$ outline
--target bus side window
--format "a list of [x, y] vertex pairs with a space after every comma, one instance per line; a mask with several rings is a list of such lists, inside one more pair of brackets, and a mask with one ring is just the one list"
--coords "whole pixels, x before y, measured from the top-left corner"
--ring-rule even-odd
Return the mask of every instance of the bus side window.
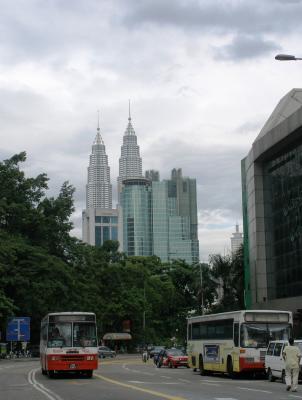
[[237, 347], [239, 346], [239, 323], [234, 323], [234, 346]]
[[45, 324], [44, 323], [41, 329], [41, 340], [45, 341], [46, 343], [47, 339], [47, 325]]

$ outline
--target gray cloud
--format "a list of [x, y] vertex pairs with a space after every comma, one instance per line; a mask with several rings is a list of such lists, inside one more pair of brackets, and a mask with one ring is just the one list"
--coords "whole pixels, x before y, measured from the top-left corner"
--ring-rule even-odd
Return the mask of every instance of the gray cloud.
[[[219, 0], [189, 0], [185, 1], [179, 0], [168, 1], [154, 0], [145, 0], [138, 2], [132, 0], [132, 4], [124, 18], [125, 23], [130, 27], [134, 29], [141, 24], [158, 24], [188, 29], [197, 29], [201, 31], [227, 33], [225, 32], [258, 33], [266, 33], [286, 31], [297, 28], [293, 23], [295, 20], [298, 26], [300, 21], [301, 5], [301, 1], [292, 1], [287, 4], [287, 2], [264, 0], [261, 3], [257, 0], [252, 0], [248, 2]], [[291, 24], [285, 23], [290, 20]]]
[[267, 40], [261, 37], [253, 35], [240, 35], [242, 36], [237, 36], [232, 40], [230, 44], [216, 48], [214, 51], [215, 57], [217, 60], [221, 59], [230, 60], [235, 62], [238, 60], [245, 60], [253, 58], [257, 58], [262, 56], [267, 53], [274, 52], [280, 50], [280, 46], [270, 40]]

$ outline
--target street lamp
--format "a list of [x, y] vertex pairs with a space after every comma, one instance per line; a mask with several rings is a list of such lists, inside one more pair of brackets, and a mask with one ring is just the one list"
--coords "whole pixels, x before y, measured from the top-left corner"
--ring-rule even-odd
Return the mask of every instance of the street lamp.
[[200, 262], [199, 264], [200, 273], [200, 277], [201, 293], [201, 303], [202, 315], [204, 315], [204, 301], [203, 284], [203, 280], [202, 267]]
[[293, 55], [281, 54], [279, 54], [275, 56], [275, 59], [279, 61], [291, 61], [302, 60], [302, 58], [298, 58]]

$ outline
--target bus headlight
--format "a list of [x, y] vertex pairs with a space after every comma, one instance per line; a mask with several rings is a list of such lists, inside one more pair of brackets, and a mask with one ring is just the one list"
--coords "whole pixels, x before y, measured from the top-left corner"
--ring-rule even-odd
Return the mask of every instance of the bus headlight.
[[56, 361], [60, 360], [60, 356], [51, 356], [51, 361]]
[[91, 361], [95, 359], [96, 358], [92, 355], [88, 355], [87, 358], [88, 361]]

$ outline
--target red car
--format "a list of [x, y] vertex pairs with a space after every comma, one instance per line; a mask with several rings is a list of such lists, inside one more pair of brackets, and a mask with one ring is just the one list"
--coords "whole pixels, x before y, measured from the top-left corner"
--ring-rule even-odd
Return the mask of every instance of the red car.
[[159, 369], [162, 366], [166, 366], [170, 368], [176, 368], [180, 366], [183, 366], [189, 368], [188, 363], [188, 356], [184, 354], [185, 353], [181, 350], [177, 349], [163, 349], [165, 350], [161, 350], [161, 351], [157, 357], [157, 360], [156, 364]]

